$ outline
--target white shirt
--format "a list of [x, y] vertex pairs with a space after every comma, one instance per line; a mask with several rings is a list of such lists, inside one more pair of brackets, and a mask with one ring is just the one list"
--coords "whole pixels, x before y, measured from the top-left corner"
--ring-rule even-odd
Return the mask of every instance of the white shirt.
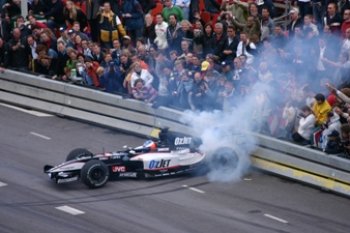
[[141, 79], [145, 82], [145, 86], [148, 87], [150, 87], [153, 81], [153, 77], [149, 72], [149, 71], [145, 69], [141, 69], [141, 71], [140, 75], [135, 72], [132, 73], [130, 82], [132, 89], [134, 86], [134, 84], [137, 79]]
[[[245, 46], [242, 41], [240, 41], [237, 48], [236, 56], [238, 57], [243, 54], [247, 56], [247, 64], [252, 64], [254, 57], [253, 55], [248, 52], [247, 52], [246, 48], [246, 44]], [[250, 42], [249, 45], [252, 49], [256, 49], [256, 47], [254, 43]]]
[[311, 114], [304, 118], [301, 118], [299, 122], [299, 126], [297, 131], [299, 135], [303, 137], [304, 139], [309, 140], [310, 140], [312, 134], [315, 126], [316, 119], [314, 115], [312, 114]]
[[161, 49], [166, 49], [168, 46], [166, 34], [167, 32], [168, 24], [166, 22], [162, 22], [162, 24], [156, 24], [155, 27], [156, 39], [155, 37], [154, 43], [157, 44], [158, 48]]

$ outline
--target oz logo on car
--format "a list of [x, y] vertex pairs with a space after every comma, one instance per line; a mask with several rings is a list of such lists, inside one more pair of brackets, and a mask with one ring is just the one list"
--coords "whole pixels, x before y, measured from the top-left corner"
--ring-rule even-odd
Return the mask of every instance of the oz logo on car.
[[163, 160], [151, 160], [149, 164], [149, 167], [150, 169], [165, 168], [169, 167], [170, 161], [172, 160], [168, 159], [170, 160], [161, 159]]
[[190, 144], [192, 139], [191, 137], [176, 137], [175, 140], [174, 144], [177, 146], [177, 145], [181, 145]]

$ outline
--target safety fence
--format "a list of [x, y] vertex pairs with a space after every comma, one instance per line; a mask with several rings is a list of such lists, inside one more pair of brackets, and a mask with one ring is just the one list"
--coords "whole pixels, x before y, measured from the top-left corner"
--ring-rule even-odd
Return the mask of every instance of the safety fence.
[[[161, 107], [156, 109], [143, 102], [131, 99], [126, 99], [120, 96], [71, 84], [10, 70], [0, 74], [0, 101], [12, 104], [72, 118], [133, 133], [144, 136], [156, 136], [159, 128], [168, 127], [172, 130], [191, 134], [191, 129], [180, 122], [183, 112], [172, 109]], [[258, 145], [251, 157], [253, 166], [266, 171], [313, 185], [345, 195], [350, 196], [350, 160], [331, 155], [325, 153], [259, 134], [253, 134], [258, 140]]]

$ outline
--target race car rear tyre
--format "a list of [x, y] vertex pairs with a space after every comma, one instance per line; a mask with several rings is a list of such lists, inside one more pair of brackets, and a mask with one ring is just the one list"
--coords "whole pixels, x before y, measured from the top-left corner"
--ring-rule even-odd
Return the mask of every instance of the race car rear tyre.
[[239, 161], [239, 159], [237, 153], [231, 148], [227, 147], [223, 147], [216, 150], [211, 157], [209, 164], [209, 169], [212, 170], [216, 170], [220, 171], [225, 172], [236, 169], [238, 165]]
[[78, 148], [73, 150], [67, 155], [66, 160], [67, 161], [75, 159], [82, 157], [91, 157], [94, 155], [91, 152], [86, 149], [82, 148]]
[[81, 181], [90, 188], [98, 188], [104, 186], [107, 182], [109, 178], [109, 171], [107, 167], [102, 161], [96, 160], [90, 160], [82, 167], [81, 174]]

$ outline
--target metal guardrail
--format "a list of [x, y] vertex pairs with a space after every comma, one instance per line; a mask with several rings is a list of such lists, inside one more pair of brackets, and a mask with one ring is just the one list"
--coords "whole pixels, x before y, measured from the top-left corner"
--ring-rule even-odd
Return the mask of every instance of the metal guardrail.
[[[176, 131], [191, 133], [190, 128], [180, 122], [182, 112], [162, 107], [155, 109], [145, 103], [130, 99], [124, 99], [120, 96], [48, 79], [10, 70], [0, 74], [0, 101], [35, 109], [55, 114], [62, 115], [134, 133], [145, 136], [154, 136], [157, 129], [166, 126]], [[344, 159], [290, 143], [255, 133], [259, 145], [252, 155], [251, 159], [254, 166], [263, 170], [311, 184], [335, 192], [350, 196], [350, 160]]]

